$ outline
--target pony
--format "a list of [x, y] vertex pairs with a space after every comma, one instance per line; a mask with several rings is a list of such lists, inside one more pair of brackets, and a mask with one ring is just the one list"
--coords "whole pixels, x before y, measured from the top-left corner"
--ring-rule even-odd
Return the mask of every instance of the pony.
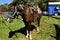
[[[22, 14], [21, 13], [21, 17], [23, 18], [24, 25], [25, 24], [26, 31], [27, 35], [26, 33], [26, 38], [30, 37], [28, 38], [31, 40], [32, 40], [31, 30], [32, 26], [31, 27], [32, 23], [34, 23], [36, 24], [36, 29], [38, 34], [39, 32], [40, 21], [42, 16], [42, 11], [39, 7], [38, 9], [38, 5], [34, 4], [36, 5], [30, 6], [32, 5], [27, 5], [23, 6], [22, 4], [18, 4], [16, 5], [18, 9]], [[8, 11], [12, 11], [12, 15], [14, 11], [13, 12], [12, 8]], [[12, 5], [11, 3], [10, 7], [14, 7], [13, 3]], [[9, 8], [9, 7], [8, 6], [8, 8]], [[9, 20], [10, 20], [10, 19], [9, 18]]]

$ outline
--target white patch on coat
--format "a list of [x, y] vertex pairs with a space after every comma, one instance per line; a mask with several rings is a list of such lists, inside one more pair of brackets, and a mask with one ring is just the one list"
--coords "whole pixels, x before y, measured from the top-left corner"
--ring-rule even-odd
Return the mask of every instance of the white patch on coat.
[[9, 18], [6, 20], [9, 21], [11, 19]]
[[24, 9], [22, 5], [20, 4], [19, 6], [23, 9]]

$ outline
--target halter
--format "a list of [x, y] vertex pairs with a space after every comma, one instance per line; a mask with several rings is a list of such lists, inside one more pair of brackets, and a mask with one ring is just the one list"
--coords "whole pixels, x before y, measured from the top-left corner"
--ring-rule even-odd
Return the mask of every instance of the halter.
[[13, 14], [14, 15], [8, 15], [9, 17], [14, 18], [13, 16], [17, 13], [17, 7], [15, 5], [15, 10]]

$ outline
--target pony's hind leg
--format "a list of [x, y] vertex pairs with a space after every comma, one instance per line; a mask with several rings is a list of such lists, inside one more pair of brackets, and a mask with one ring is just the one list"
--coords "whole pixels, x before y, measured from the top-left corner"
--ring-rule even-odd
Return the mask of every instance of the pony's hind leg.
[[38, 24], [38, 26], [37, 29], [39, 33], [40, 27], [39, 29], [40, 23], [40, 18], [37, 18]]
[[36, 21], [36, 28], [38, 34], [40, 29], [40, 27], [39, 29], [40, 23], [40, 19], [37, 18]]

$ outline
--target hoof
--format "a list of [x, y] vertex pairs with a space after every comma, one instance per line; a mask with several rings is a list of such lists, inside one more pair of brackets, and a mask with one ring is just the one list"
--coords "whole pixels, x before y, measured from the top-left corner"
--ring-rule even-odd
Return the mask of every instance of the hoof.
[[32, 37], [30, 35], [29, 40], [32, 40]]
[[40, 30], [38, 29], [40, 28], [37, 28], [37, 32], [38, 34]]
[[28, 38], [28, 36], [25, 37]]
[[32, 40], [32, 37], [30, 37], [29, 40]]

